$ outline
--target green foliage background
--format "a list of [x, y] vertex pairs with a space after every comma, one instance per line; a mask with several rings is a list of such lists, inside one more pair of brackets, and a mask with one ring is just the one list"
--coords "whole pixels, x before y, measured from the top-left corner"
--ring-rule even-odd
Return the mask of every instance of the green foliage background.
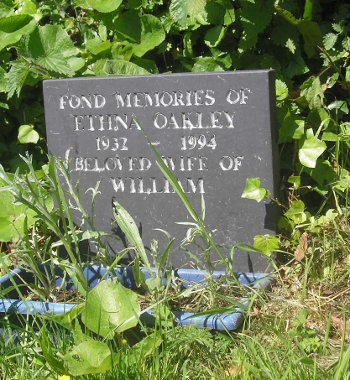
[[292, 230], [296, 223], [316, 223], [311, 215], [333, 210], [328, 217], [344, 212], [348, 204], [348, 192], [350, 185], [350, 123], [349, 116], [350, 70], [349, 62], [350, 46], [349, 28], [350, 4], [335, 0], [170, 0], [48, 0], [44, 1], [26, 0], [1, 0], [0, 8], [0, 161], [7, 171], [13, 172], [23, 164], [18, 154], [28, 150], [33, 154], [35, 165], [39, 168], [45, 161], [46, 147], [41, 83], [44, 79], [81, 76], [129, 75], [150, 73], [216, 71], [273, 68], [277, 75], [276, 85], [277, 111], [282, 176], [284, 187], [289, 189], [288, 210], [280, 224], [282, 230]]

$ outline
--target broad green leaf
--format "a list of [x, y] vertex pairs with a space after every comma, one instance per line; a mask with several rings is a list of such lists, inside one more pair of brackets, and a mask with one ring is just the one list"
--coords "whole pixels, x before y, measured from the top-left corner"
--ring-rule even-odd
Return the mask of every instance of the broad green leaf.
[[302, 35], [304, 40], [304, 49], [309, 58], [311, 58], [319, 54], [319, 49], [318, 47], [322, 45], [322, 41], [323, 35], [321, 31], [320, 26], [315, 22], [307, 20], [300, 20], [298, 23], [298, 28]]
[[21, 61], [16, 61], [12, 63], [10, 71], [6, 75], [7, 80], [7, 84], [8, 98], [11, 98], [15, 93], [19, 96], [22, 88], [24, 85], [29, 74], [30, 70], [28, 63]]
[[[35, 222], [37, 216], [36, 212], [24, 205], [17, 202], [13, 194], [4, 186], [8, 186], [13, 180], [14, 176], [5, 172], [3, 167], [0, 164], [0, 226], [0, 241], [8, 241], [15, 240], [21, 237], [25, 234], [27, 234], [26, 226], [31, 227]], [[47, 192], [45, 201], [46, 207], [50, 212], [53, 208], [53, 201], [50, 195]], [[35, 192], [35, 184], [31, 182], [31, 187]]]
[[83, 310], [85, 306], [84, 304], [78, 304], [68, 311], [63, 314], [57, 314], [50, 317], [55, 322], [59, 324], [69, 330], [72, 330], [74, 321], [76, 321], [79, 316]]
[[326, 108], [317, 108], [310, 111], [306, 119], [306, 124], [311, 126], [315, 129], [319, 129], [321, 125], [322, 126], [322, 130], [327, 130], [329, 126], [331, 128], [332, 128], [333, 122], [331, 118], [330, 113]]
[[261, 187], [261, 182], [259, 178], [247, 178], [245, 188], [241, 197], [244, 198], [255, 200], [258, 202], [262, 201], [268, 194], [267, 190]]
[[327, 108], [330, 110], [331, 110], [335, 109], [340, 111], [346, 114], [348, 114], [349, 113], [348, 102], [347, 100], [336, 100], [329, 104]]
[[334, 188], [335, 188], [343, 192], [348, 190], [349, 188], [350, 190], [350, 175], [348, 174], [346, 175], [342, 175], [340, 179], [335, 183]]
[[278, 101], [282, 101], [286, 99], [288, 96], [288, 88], [286, 84], [281, 80], [280, 79], [276, 79], [276, 98]]
[[310, 109], [313, 109], [322, 107], [324, 98], [324, 95], [321, 83], [319, 77], [310, 76], [300, 87], [301, 91], [301, 96], [304, 96], [308, 103]]
[[[22, 218], [21, 217], [20, 224], [17, 229], [16, 226], [16, 222], [12, 219], [8, 218], [0, 217], [0, 242], [9, 242], [15, 240], [19, 237], [23, 235], [23, 227], [24, 218]], [[18, 223], [18, 219], [17, 218], [17, 223]], [[0, 199], [2, 198], [0, 195]]]
[[215, 58], [211, 57], [201, 57], [197, 59], [192, 69], [192, 72], [218, 72], [225, 71], [223, 67], [219, 64]]
[[75, 7], [80, 7], [84, 9], [92, 9], [92, 7], [90, 5], [88, 0], [73, 0], [73, 3]]
[[234, 23], [236, 19], [235, 12], [235, 11], [232, 5], [232, 8], [226, 8], [225, 14], [224, 17], [224, 25], [227, 26], [228, 26]]
[[305, 212], [305, 205], [301, 200], [297, 200], [292, 202], [290, 208], [286, 211], [284, 215], [295, 223], [297, 224], [305, 222], [307, 219], [307, 215]]
[[20, 204], [17, 204], [14, 197], [10, 191], [3, 189], [4, 183], [0, 178], [0, 205], [1, 203], [0, 212], [0, 241], [5, 242], [11, 241], [19, 238], [24, 235], [27, 231], [25, 231], [25, 220], [27, 217], [27, 225], [30, 226], [34, 224], [36, 213], [25, 206]]
[[151, 355], [156, 355], [159, 347], [163, 341], [163, 339], [159, 331], [160, 330], [155, 330], [152, 334], [147, 336], [127, 350], [126, 354], [129, 364], [137, 364], [142, 357], [142, 360]]
[[158, 68], [155, 61], [151, 59], [149, 59], [134, 57], [133, 59], [133, 63], [146, 70], [150, 73], [155, 74], [159, 73]]
[[283, 69], [284, 75], [284, 76], [288, 78], [292, 78], [295, 76], [304, 74], [310, 71], [298, 48], [295, 53], [290, 58], [287, 63], [287, 65], [285, 69]]
[[[350, 82], [350, 66], [347, 66], [346, 69], [345, 76], [345, 80], [348, 82]], [[338, 74], [339, 73], [336, 73], [332, 75]]]
[[115, 333], [120, 333], [137, 325], [140, 312], [140, 307], [137, 300], [137, 294], [131, 290], [127, 289], [115, 280], [105, 280], [100, 283], [87, 294], [85, 308], [82, 313], [82, 320], [86, 327], [95, 333], [100, 335], [108, 339], [112, 339]]
[[19, 13], [22, 14], [28, 14], [32, 15], [37, 13], [37, 7], [35, 3], [33, 1], [29, 0], [21, 0], [19, 9], [18, 10]]
[[120, 15], [114, 23], [116, 35], [120, 38], [125, 39], [131, 42], [136, 43], [141, 43], [141, 33], [142, 27], [141, 20], [139, 16], [137, 11], [131, 10]]
[[43, 326], [40, 330], [40, 335], [36, 338], [39, 340], [42, 353], [45, 359], [45, 360], [55, 372], [60, 373], [66, 373], [66, 371], [64, 367], [64, 363], [62, 358], [58, 358], [56, 355], [55, 349], [51, 339], [50, 340], [50, 335], [53, 335], [48, 332], [46, 325], [47, 324], [43, 324]]
[[265, 234], [267, 235], [255, 235], [254, 240], [253, 247], [260, 252], [266, 256], [271, 256], [272, 253], [280, 248], [280, 242], [278, 237], [276, 236]]
[[0, 2], [0, 19], [3, 18], [5, 18], [11, 15], [13, 15], [14, 11], [12, 2], [9, 2], [4, 1]]
[[292, 54], [294, 54], [298, 46], [299, 49], [299, 34], [297, 28], [293, 25], [289, 23], [282, 19], [276, 19], [276, 22], [274, 22], [274, 26], [271, 33], [271, 38], [275, 45], [284, 47], [291, 51]]
[[0, 51], [7, 46], [12, 45], [16, 43], [20, 40], [23, 35], [29, 34], [35, 29], [37, 21], [34, 17], [26, 14], [17, 14], [0, 19]]
[[74, 45], [66, 31], [60, 25], [44, 25], [46, 26], [36, 28], [34, 32], [29, 37], [22, 48], [23, 53], [35, 61], [36, 64], [43, 67], [48, 70], [67, 75], [72, 75], [75, 73], [69, 65], [69, 58], [77, 55], [79, 51]]
[[232, 17], [234, 21], [234, 12], [233, 8], [229, 9], [227, 9], [227, 20], [226, 18], [227, 24], [225, 21], [226, 7], [225, 7], [217, 2], [209, 1], [205, 7], [205, 10], [207, 14], [206, 17], [207, 20], [210, 25], [220, 25], [220, 26], [224, 25], [226, 26], [232, 23]]
[[134, 220], [128, 212], [124, 209], [120, 203], [114, 202], [113, 212], [115, 220], [122, 231], [125, 235], [129, 243], [133, 248], [136, 252], [138, 256], [149, 271], [151, 271], [151, 267], [149, 262], [147, 256], [139, 231], [136, 224]]
[[324, 132], [322, 135], [322, 140], [325, 141], [332, 141], [334, 142], [339, 141], [340, 137], [339, 135], [332, 132]]
[[[35, 220], [36, 214], [35, 212], [23, 206], [13, 204], [14, 200], [9, 196], [4, 196], [4, 193], [0, 192], [0, 198], [3, 209], [0, 214], [0, 241], [5, 242], [11, 241], [15, 240], [24, 236], [27, 231], [25, 231], [25, 220], [27, 217], [27, 226], [33, 225]], [[4, 201], [12, 202], [5, 207], [5, 205]]]
[[117, 10], [122, 3], [122, 0], [85, 0], [85, 1], [89, 6], [90, 7], [102, 13], [109, 13], [114, 11]]
[[122, 60], [113, 60], [103, 59], [96, 62], [93, 67], [93, 71], [97, 76], [118, 75], [142, 75], [149, 74], [149, 72], [143, 68], [131, 62]]
[[73, 348], [74, 349], [63, 356], [65, 366], [71, 375], [76, 376], [103, 373], [112, 369], [112, 354], [107, 344], [106, 343], [94, 340], [90, 340], [81, 343]]
[[75, 72], [77, 72], [82, 69], [85, 65], [85, 61], [83, 58], [77, 57], [69, 57], [67, 61], [70, 68]]
[[330, 222], [335, 220], [339, 215], [339, 213], [333, 209], [328, 209], [325, 215], [321, 215], [319, 218], [315, 219], [314, 223], [312, 224], [311, 228], [313, 228], [317, 226], [321, 226], [330, 223]]
[[274, 7], [276, 11], [277, 14], [282, 17], [290, 23], [291, 25], [296, 26], [297, 26], [299, 21], [290, 11], [279, 6], [278, 2], [275, 2]]
[[221, 26], [215, 26], [207, 31], [204, 37], [205, 44], [210, 47], [217, 47], [224, 37], [226, 32], [226, 28]]
[[207, 0], [172, 0], [169, 9], [170, 14], [174, 21], [183, 27], [187, 25], [188, 17], [192, 23], [195, 20], [202, 20], [207, 17], [205, 9], [207, 4]]
[[333, 184], [337, 178], [336, 172], [335, 171], [332, 165], [328, 160], [324, 160], [318, 159], [315, 168], [306, 168], [304, 169], [306, 173], [310, 175], [317, 183], [318, 185], [323, 186], [327, 188]]
[[282, 143], [288, 142], [292, 140], [297, 140], [301, 139], [304, 135], [305, 121], [300, 119], [297, 119], [298, 115], [294, 116], [295, 115], [291, 116], [288, 115], [283, 121], [282, 127], [279, 130], [279, 138], [278, 142], [281, 144]]
[[162, 24], [159, 19], [154, 16], [146, 14], [141, 17], [141, 36], [139, 44], [133, 44], [133, 51], [136, 56], [141, 57], [148, 51], [153, 49], [158, 46], [164, 41], [165, 37], [165, 32]]
[[299, 159], [301, 164], [309, 168], [315, 168], [317, 160], [326, 149], [327, 147], [326, 143], [314, 136], [309, 136], [303, 143], [299, 151]]
[[31, 143], [35, 144], [37, 143], [39, 139], [39, 135], [38, 132], [35, 131], [33, 125], [21, 125], [19, 128], [18, 139], [21, 144], [26, 144]]
[[274, 7], [274, 2], [269, 0], [242, 0], [241, 15], [240, 17], [243, 28], [242, 37], [239, 43], [239, 48], [244, 51], [256, 45], [258, 35], [265, 29], [270, 22], [273, 14], [275, 10]]
[[95, 37], [97, 38], [87, 40], [86, 43], [86, 47], [88, 51], [90, 51], [93, 55], [97, 55], [103, 52], [107, 51], [111, 49], [111, 42], [108, 40], [103, 40], [99, 37]]

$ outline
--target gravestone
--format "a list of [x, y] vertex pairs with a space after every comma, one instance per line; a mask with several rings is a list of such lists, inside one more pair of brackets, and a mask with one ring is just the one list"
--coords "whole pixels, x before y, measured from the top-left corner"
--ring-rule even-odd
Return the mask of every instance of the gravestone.
[[[223, 251], [228, 252], [231, 245], [237, 242], [251, 243], [254, 235], [259, 234], [274, 233], [277, 215], [266, 203], [241, 198], [247, 178], [260, 177], [262, 186], [274, 192], [277, 178], [273, 121], [274, 97], [274, 79], [272, 70], [259, 70], [216, 73], [193, 73], [124, 77], [82, 78], [51, 80], [44, 81], [44, 95], [47, 135], [49, 150], [53, 155], [64, 158], [69, 149], [71, 179], [74, 184], [79, 180], [80, 195], [87, 211], [91, 212], [91, 193], [85, 191], [100, 182], [99, 189], [101, 193], [96, 199], [93, 214], [95, 226], [98, 230], [115, 233], [117, 225], [111, 225], [113, 218], [112, 208], [114, 200], [118, 201], [133, 217], [140, 230], [145, 246], [149, 247], [152, 239], [158, 240], [160, 253], [168, 240], [159, 229], [164, 230], [176, 238], [171, 260], [176, 267], [190, 266], [191, 257], [179, 247], [189, 227], [182, 222], [193, 222], [179, 198], [156, 164], [156, 160], [149, 143], [154, 146], [175, 175], [197, 212], [201, 214], [203, 197], [205, 204], [205, 224], [217, 243], [224, 246]], [[242, 271], [261, 271], [266, 269], [266, 261], [256, 253], [236, 252], [235, 269]], [[112, 239], [108, 241], [111, 250], [117, 252], [124, 247], [125, 240]], [[193, 248], [194, 254], [200, 256], [201, 252]]]

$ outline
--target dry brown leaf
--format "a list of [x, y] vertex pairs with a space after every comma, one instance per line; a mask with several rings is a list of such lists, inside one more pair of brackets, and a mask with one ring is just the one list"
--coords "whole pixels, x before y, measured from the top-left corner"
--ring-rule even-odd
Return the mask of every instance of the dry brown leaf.
[[240, 376], [242, 373], [242, 367], [237, 365], [233, 365], [231, 366], [225, 370], [225, 375], [234, 378]]
[[294, 258], [299, 262], [301, 262], [305, 257], [306, 252], [308, 247], [308, 233], [306, 232], [304, 232], [300, 237], [298, 246], [297, 247], [294, 253]]
[[344, 333], [344, 327], [345, 329], [345, 339], [347, 343], [350, 343], [350, 319], [349, 319], [345, 321], [341, 318], [334, 316], [332, 316], [332, 321], [333, 327], [334, 327], [338, 330], [341, 335]]

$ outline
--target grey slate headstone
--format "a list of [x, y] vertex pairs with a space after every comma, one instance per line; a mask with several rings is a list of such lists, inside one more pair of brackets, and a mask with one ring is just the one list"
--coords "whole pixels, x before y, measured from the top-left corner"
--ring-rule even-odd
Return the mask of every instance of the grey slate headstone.
[[[70, 149], [71, 182], [80, 181], [80, 195], [87, 211], [91, 213], [91, 194], [85, 192], [99, 181], [101, 194], [97, 197], [93, 215], [96, 229], [107, 232], [116, 231], [116, 225], [110, 226], [113, 219], [112, 208], [113, 200], [120, 202], [134, 218], [140, 230], [145, 246], [149, 247], [152, 239], [158, 240], [160, 251], [164, 248], [166, 241], [165, 235], [156, 229], [165, 230], [176, 238], [171, 260], [176, 267], [187, 267], [193, 259], [179, 247], [189, 227], [176, 222], [193, 222], [179, 198], [158, 168], [154, 155], [140, 128], [141, 127], [177, 177], [197, 212], [201, 214], [201, 197], [205, 202], [205, 223], [217, 243], [224, 245], [223, 251], [227, 253], [231, 245], [237, 242], [252, 243], [253, 235], [274, 233], [277, 214], [268, 204], [240, 198], [248, 178], [260, 177], [262, 186], [274, 192], [278, 177], [276, 167], [275, 144], [273, 122], [274, 96], [274, 78], [272, 70], [259, 70], [221, 73], [194, 73], [124, 77], [82, 78], [50, 80], [44, 82], [45, 115], [49, 150], [53, 155], [63, 158]], [[235, 269], [243, 271], [262, 271], [266, 269], [266, 261], [256, 253], [236, 252]], [[108, 241], [115, 253], [124, 247], [125, 241], [114, 239]], [[203, 253], [193, 250], [199, 257]]]

